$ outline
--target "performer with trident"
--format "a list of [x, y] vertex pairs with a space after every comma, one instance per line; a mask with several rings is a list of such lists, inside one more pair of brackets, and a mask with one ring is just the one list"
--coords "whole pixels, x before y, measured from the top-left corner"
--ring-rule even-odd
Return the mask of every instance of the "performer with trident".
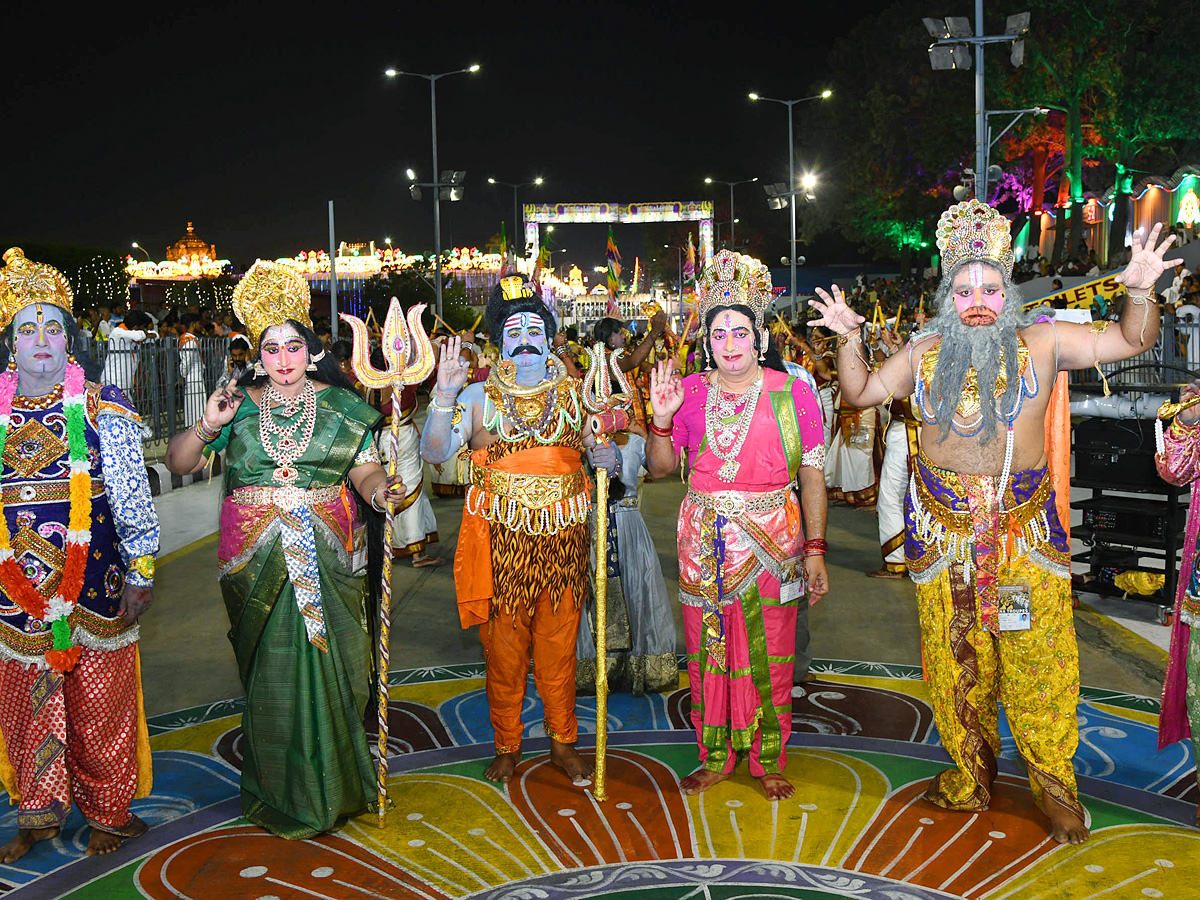
[[[353, 335], [352, 364], [361, 383], [369, 389], [391, 388], [393, 398], [399, 398], [405, 386], [419, 384], [429, 377], [434, 368], [434, 351], [421, 322], [425, 304], [413, 305], [408, 314], [408, 329], [400, 302], [393, 296], [381, 335], [381, 351], [389, 367], [381, 371], [372, 366], [370, 340], [365, 323], [357, 317], [341, 313], [341, 317], [350, 327]], [[382, 559], [377, 674], [378, 685], [377, 702], [378, 728], [377, 778], [378, 822], [381, 828], [385, 826], [387, 797], [388, 685], [391, 609], [391, 584], [392, 554], [389, 546]], [[399, 415], [394, 411], [391, 417], [389, 434], [388, 475], [394, 481], [397, 476], [400, 434]], [[386, 545], [390, 545], [398, 506], [389, 500], [386, 507], [385, 525]]]
[[380, 414], [361, 400], [311, 328], [309, 286], [303, 276], [286, 267], [259, 260], [236, 287], [232, 306], [257, 348], [253, 368], [238, 382], [233, 380], [213, 393], [195, 427], [171, 439], [166, 458], [167, 469], [180, 474], [201, 469], [207, 456], [227, 448], [218, 558], [221, 590], [231, 622], [230, 636], [248, 698], [241, 723], [245, 737], [241, 787], [242, 810], [248, 820], [282, 837], [300, 840], [337, 827], [345, 818], [376, 806], [376, 774], [362, 721], [371, 692], [372, 651], [366, 592], [384, 550], [380, 517], [371, 517], [370, 541], [365, 539], [358, 499], [378, 512], [406, 497], [404, 485], [383, 470], [373, 440]]
[[532, 657], [537, 688], [545, 709], [544, 732], [551, 740], [550, 760], [575, 780], [593, 772], [573, 746], [578, 734], [575, 707], [575, 646], [581, 603], [587, 590], [589, 485], [581, 461], [585, 447], [593, 464], [615, 472], [618, 456], [612, 446], [599, 446], [583, 429], [583, 408], [578, 380], [571, 379], [549, 349], [556, 322], [532, 283], [521, 276], [507, 276], [494, 288], [485, 313], [489, 334], [502, 345], [501, 359], [484, 383], [467, 385], [467, 363], [459, 357], [461, 338], [453, 336], [442, 345], [436, 387], [422, 441], [422, 454], [429, 463], [444, 463], [464, 445], [472, 448], [468, 491], [455, 562], [455, 582], [462, 627], [479, 626], [486, 664], [487, 694], [497, 754], [484, 773], [490, 781], [508, 782], [520, 760], [524, 727], [520, 716]]

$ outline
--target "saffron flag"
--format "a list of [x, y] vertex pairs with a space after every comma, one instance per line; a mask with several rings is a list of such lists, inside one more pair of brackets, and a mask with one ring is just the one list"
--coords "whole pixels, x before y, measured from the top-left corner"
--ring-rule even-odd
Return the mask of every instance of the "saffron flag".
[[616, 301], [616, 297], [619, 290], [619, 277], [621, 272], [620, 255], [614, 240], [611, 225], [608, 230], [608, 235], [606, 253], [608, 264], [607, 286], [609, 295], [608, 306], [609, 315], [615, 315], [620, 311]]
[[541, 272], [549, 267], [550, 259], [550, 251], [549, 247], [550, 237], [550, 232], [548, 231], [543, 235], [540, 249], [536, 258], [533, 273], [530, 280], [540, 284], [540, 278]]

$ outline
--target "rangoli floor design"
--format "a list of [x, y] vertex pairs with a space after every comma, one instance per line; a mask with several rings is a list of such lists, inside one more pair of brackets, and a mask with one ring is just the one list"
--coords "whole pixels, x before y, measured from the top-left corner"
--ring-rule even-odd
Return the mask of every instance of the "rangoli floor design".
[[[108, 857], [81, 858], [87, 835], [75, 812], [61, 838], [38, 846], [15, 866], [0, 866], [0, 880], [11, 898], [307, 900], [378, 898], [557, 900], [603, 896], [617, 900], [804, 898], [1039, 900], [1200, 897], [1200, 831], [1190, 827], [1197, 797], [1194, 759], [1186, 742], [1155, 753], [1157, 700], [1085, 688], [1079, 714], [1081, 741], [1075, 764], [1094, 833], [1082, 847], [1060, 847], [1048, 838], [1008, 735], [992, 808], [978, 815], [941, 811], [920, 799], [927, 780], [949, 762], [937, 738], [920, 670], [908, 666], [820, 660], [818, 681], [794, 690], [794, 729], [786, 772], [799, 789], [791, 801], [768, 805], [745, 770], [699, 797], [683, 797], [677, 783], [697, 763], [686, 690], [637, 698], [614, 694], [609, 703], [609, 799], [601, 804], [548, 763], [540, 704], [531, 684], [524, 712], [527, 755], [506, 791], [483, 780], [481, 771], [492, 753], [481, 668], [462, 666], [393, 672], [390, 708], [390, 796], [395, 805], [382, 832], [371, 817], [351, 821], [338, 833], [302, 843], [276, 839], [239, 819], [238, 772], [241, 760], [240, 700], [160, 716], [151, 722], [156, 793], [134, 806], [152, 830]], [[594, 730], [594, 698], [579, 699], [583, 730]], [[15, 831], [15, 808], [8, 808], [0, 830]]]

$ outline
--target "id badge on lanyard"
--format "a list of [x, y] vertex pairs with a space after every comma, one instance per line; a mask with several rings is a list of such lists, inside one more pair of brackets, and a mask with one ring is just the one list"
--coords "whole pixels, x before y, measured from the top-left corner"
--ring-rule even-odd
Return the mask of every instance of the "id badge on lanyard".
[[1031, 625], [1031, 585], [1027, 582], [1018, 581], [1010, 582], [1002, 581], [998, 587], [998, 621], [1001, 632], [1030, 630]]
[[781, 569], [780, 602], [785, 603], [796, 601], [807, 593], [807, 579], [803, 556], [795, 556], [782, 561]]

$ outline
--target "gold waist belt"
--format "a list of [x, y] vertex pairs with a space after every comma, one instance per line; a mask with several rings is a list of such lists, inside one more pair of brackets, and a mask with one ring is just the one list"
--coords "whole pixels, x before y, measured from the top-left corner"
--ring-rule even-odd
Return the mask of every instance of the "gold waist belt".
[[691, 502], [706, 509], [710, 509], [729, 518], [739, 517], [747, 513], [766, 513], [785, 505], [791, 492], [790, 486], [769, 492], [752, 492], [731, 490], [709, 493], [701, 492], [688, 488], [687, 499]]
[[[918, 470], [914, 479], [917, 497], [921, 506], [949, 531], [962, 535], [973, 534], [974, 524], [970, 511], [956, 511], [944, 505], [930, 490]], [[1008, 518], [1001, 525], [1006, 528], [1012, 523], [1022, 528], [1042, 512], [1053, 488], [1051, 476], [1047, 473], [1029, 498], [1021, 504], [1006, 505], [1002, 514]], [[942, 478], [945, 483], [961, 497], [966, 495], [966, 490], [956, 473], [931, 465], [922, 452], [920, 460]], [[997, 491], [1001, 494], [1008, 490], [1009, 485], [997, 485]]]
[[[44, 483], [28, 482], [17, 484], [4, 484], [2, 492], [3, 504], [10, 505], [28, 503], [43, 503], [69, 501], [69, 482], [65, 480], [56, 480]], [[91, 496], [95, 498], [105, 494], [104, 480], [93, 477], [91, 484]]]
[[261, 486], [239, 488], [233, 491], [231, 497], [236, 504], [250, 506], [273, 506], [284, 509], [293, 509], [318, 505], [340, 497], [342, 485], [311, 489], [283, 486], [279, 487]]
[[471, 465], [469, 479], [473, 486], [488, 493], [500, 496], [530, 509], [541, 509], [582, 494], [585, 490], [585, 481], [583, 471], [579, 470], [562, 475], [532, 475], [499, 471], [488, 467]]

